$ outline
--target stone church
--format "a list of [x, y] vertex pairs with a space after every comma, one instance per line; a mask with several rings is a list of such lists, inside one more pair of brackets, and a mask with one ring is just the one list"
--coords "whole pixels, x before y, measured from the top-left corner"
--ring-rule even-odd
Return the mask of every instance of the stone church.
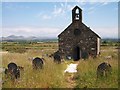
[[59, 52], [62, 58], [64, 58], [76, 60], [88, 58], [89, 56], [94, 57], [95, 57], [100, 54], [100, 42], [101, 38], [94, 32], [82, 22], [82, 9], [81, 9], [77, 6], [75, 6], [72, 10], [72, 22], [63, 32], [58, 35], [58, 40], [59, 50], [56, 52]]

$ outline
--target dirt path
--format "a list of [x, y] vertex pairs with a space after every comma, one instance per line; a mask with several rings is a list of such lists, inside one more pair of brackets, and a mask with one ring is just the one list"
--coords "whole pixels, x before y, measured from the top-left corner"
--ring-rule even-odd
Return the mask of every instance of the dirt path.
[[[79, 63], [80, 62], [76, 62], [73, 64], [74, 63], [69, 64], [67, 68], [64, 72], [65, 72], [65, 77], [67, 84], [66, 88], [75, 88], [76, 84], [75, 77], [74, 78], [76, 71], [77, 73], [77, 66]], [[72, 67], [73, 65], [73, 69]]]
[[70, 74], [72, 75], [67, 75], [66, 78], [67, 85], [66, 88], [74, 88], [76, 85], [75, 79], [74, 78], [74, 74]]

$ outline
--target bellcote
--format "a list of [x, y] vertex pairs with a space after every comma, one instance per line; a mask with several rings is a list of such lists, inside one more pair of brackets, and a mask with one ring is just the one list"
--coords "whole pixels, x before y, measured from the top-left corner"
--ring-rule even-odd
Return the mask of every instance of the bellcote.
[[75, 6], [72, 10], [72, 22], [77, 21], [83, 22], [82, 21], [82, 9], [81, 9], [77, 6]]

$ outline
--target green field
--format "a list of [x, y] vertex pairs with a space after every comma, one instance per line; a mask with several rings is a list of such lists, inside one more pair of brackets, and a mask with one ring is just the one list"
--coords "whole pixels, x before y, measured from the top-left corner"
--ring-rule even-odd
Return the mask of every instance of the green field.
[[[2, 47], [3, 51], [8, 51], [7, 53], [3, 53], [2, 56], [2, 66], [0, 67], [7, 67], [7, 64], [11, 62], [14, 62], [19, 65], [24, 67], [24, 71], [21, 71], [21, 77], [17, 82], [13, 83], [9, 78], [7, 80], [5, 77], [4, 73], [0, 73], [2, 74], [3, 81], [5, 81], [3, 85], [1, 86], [4, 88], [118, 88], [118, 49], [115, 48], [118, 46], [101, 46], [101, 55], [98, 57], [94, 59], [92, 58], [90, 58], [86, 60], [80, 60], [77, 62], [72, 61], [74, 60], [64, 60], [61, 64], [57, 64], [53, 62], [53, 58], [46, 56], [47, 54], [49, 55], [55, 52], [58, 48], [58, 44], [54, 42], [42, 43], [21, 43], [13, 42], [9, 43], [5, 42], [7, 43], [2, 43]], [[96, 70], [98, 65], [104, 61], [108, 62], [111, 64], [112, 68], [112, 75], [106, 78], [97, 79], [96, 76]], [[45, 58], [45, 64], [43, 69], [39, 71], [36, 71], [32, 69], [32, 62], [27, 58], [35, 57], [37, 57], [36, 56]], [[77, 68], [78, 72], [74, 74], [64, 73], [64, 71], [67, 67], [68, 64], [72, 62], [73, 63], [79, 63]], [[104, 58], [107, 56], [111, 56], [113, 58], [108, 59]]]

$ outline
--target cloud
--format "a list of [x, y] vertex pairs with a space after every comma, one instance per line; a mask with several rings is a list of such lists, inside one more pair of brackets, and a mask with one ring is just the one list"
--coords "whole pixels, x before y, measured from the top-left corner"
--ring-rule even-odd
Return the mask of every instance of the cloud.
[[[9, 28], [2, 28], [2, 36], [16, 35], [20, 36], [18, 35], [27, 36], [25, 37], [29, 36], [33, 36], [48, 37], [57, 37], [63, 30], [64, 29], [56, 28], [51, 28], [47, 27], [43, 28], [39, 27], [11, 27]], [[93, 27], [92, 30], [96, 33], [102, 38], [118, 38], [118, 28], [116, 27]]]
[[65, 10], [64, 8], [65, 8], [63, 4], [61, 2], [60, 7], [57, 7], [57, 5], [54, 5], [54, 9], [52, 13], [55, 17], [56, 16], [64, 14]]
[[109, 3], [111, 2], [103, 2], [102, 4], [103, 6], [108, 4]]
[[89, 2], [90, 6], [90, 7], [85, 9], [84, 11], [85, 11], [89, 14], [90, 14], [94, 13], [97, 9], [105, 5], [107, 5], [111, 2]]
[[50, 15], [45, 14], [45, 12], [41, 12], [36, 15], [35, 16], [35, 17], [45, 19], [43, 20], [51, 19], [53, 17], [49, 14]]
[[95, 7], [91, 7], [89, 8], [88, 8], [87, 12], [90, 14], [94, 13], [95, 9]]
[[45, 19], [51, 19], [51, 16], [45, 15], [44, 14], [42, 18]]
[[[48, 12], [41, 12], [36, 15], [36, 17], [38, 17], [44, 19], [49, 19], [54, 18], [58, 16], [66, 16], [67, 14], [67, 12], [71, 12], [71, 11], [77, 4], [77, 3], [72, 4], [68, 4], [67, 1], [62, 3], [56, 4], [55, 3], [53, 10], [50, 12], [53, 12], [48, 14], [50, 15], [45, 14]], [[80, 3], [78, 4], [81, 4], [82, 3], [83, 6], [83, 4], [84, 3], [85, 6], [86, 3], [85, 2], [82, 2]], [[81, 8], [84, 9], [83, 7]]]
[[57, 37], [57, 35], [62, 31], [58, 28], [53, 28], [45, 27], [47, 28], [35, 27], [11, 27], [9, 28], [2, 28], [2, 36], [16, 35], [29, 36], [36, 36], [49, 37]]
[[98, 33], [98, 35], [102, 36], [100, 37], [103, 38], [118, 38], [118, 28], [116, 27], [94, 27], [93, 30]]
[[75, 7], [77, 3], [72, 4], [68, 4], [67, 1], [67, 0], [65, 1], [67, 2], [61, 3], [57, 6], [58, 5], [54, 5], [54, 9], [52, 14], [55, 16], [61, 15], [65, 15], [66, 13], [66, 12], [70, 11]]
[[[65, 12], [65, 7], [63, 3], [60, 3], [60, 6], [54, 5], [54, 6], [53, 10], [48, 14], [50, 15], [46, 14], [49, 12], [42, 12], [38, 13], [35, 17], [45, 19], [51, 19], [56, 17], [59, 16], [63, 15]], [[51, 12], [52, 12], [52, 13], [51, 14]]]
[[59, 9], [55, 9], [53, 12], [53, 14], [58, 15], [56, 14], [61, 14], [62, 12], [62, 8], [57, 8]]

